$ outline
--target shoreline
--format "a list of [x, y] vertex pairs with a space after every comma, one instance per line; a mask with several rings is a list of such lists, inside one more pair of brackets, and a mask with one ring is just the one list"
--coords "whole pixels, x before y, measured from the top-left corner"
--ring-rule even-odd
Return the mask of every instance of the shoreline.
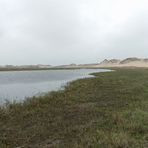
[[[7, 93], [1, 93], [0, 91], [1, 97], [5, 98], [7, 99], [1, 99], [0, 104], [1, 106], [7, 103], [7, 102], [11, 103], [16, 102], [21, 102], [25, 101], [26, 98], [30, 98], [34, 96], [37, 97], [43, 96], [52, 91], [64, 90], [65, 86], [74, 81], [81, 79], [89, 78], [94, 77], [92, 74], [92, 73], [101, 72], [109, 72], [112, 70], [106, 69], [73, 69], [69, 69], [69, 70], [73, 71], [69, 73], [73, 73], [71, 74], [74, 76], [69, 79], [63, 79], [55, 80], [54, 79], [55, 83], [52, 81], [47, 79], [47, 81], [42, 81], [34, 83], [32, 82], [22, 84], [20, 84], [24, 82], [18, 82], [16, 83], [12, 81], [12, 84], [14, 85], [8, 84], [3, 88], [3, 84], [1, 89], [2, 89], [4, 92], [7, 87]], [[20, 95], [20, 93], [16, 93], [14, 90], [14, 94], [10, 91], [14, 88], [13, 87], [19, 88], [18, 89], [19, 92], [23, 92], [24, 87], [26, 88], [25, 93], [27, 89], [29, 91], [29, 92]], [[65, 71], [64, 74], [68, 70], [66, 69], [58, 69], [61, 71]], [[60, 77], [61, 72], [59, 72], [58, 74], [59, 76], [57, 77]], [[28, 89], [28, 87], [34, 87], [32, 88]], [[29, 74], [26, 75], [29, 77]], [[42, 87], [45, 87], [43, 90]], [[37, 75], [39, 74], [35, 74], [33, 75]], [[33, 88], [37, 88], [35, 89], [33, 89]], [[56, 70], [51, 70], [54, 71]], [[76, 70], [77, 72], [74, 71]], [[50, 77], [50, 72], [49, 75]], [[17, 75], [19, 76], [18, 73]], [[7, 98], [5, 97], [8, 96]], [[80, 72], [78, 71], [80, 70]], [[28, 72], [30, 72], [29, 70]], [[13, 79], [15, 79], [14, 77]], [[80, 74], [77, 74], [78, 73]], [[5, 83], [4, 84], [5, 86]]]
[[147, 98], [148, 96], [147, 87], [148, 69], [136, 69], [114, 69], [117, 71], [115, 72], [94, 73], [95, 77], [77, 80], [72, 82], [61, 91], [53, 92], [41, 97], [34, 97], [27, 100], [21, 104], [18, 103], [10, 104], [4, 109], [0, 108], [0, 123], [1, 127], [0, 138], [0, 147], [5, 147], [9, 145], [11, 147], [53, 147], [57, 148], [60, 147], [64, 148], [88, 147], [88, 146], [95, 147], [97, 146], [102, 147], [128, 147], [133, 148], [146, 147], [148, 141], [146, 140], [148, 127], [146, 123], [148, 122], [148, 111], [147, 113], [148, 102]]

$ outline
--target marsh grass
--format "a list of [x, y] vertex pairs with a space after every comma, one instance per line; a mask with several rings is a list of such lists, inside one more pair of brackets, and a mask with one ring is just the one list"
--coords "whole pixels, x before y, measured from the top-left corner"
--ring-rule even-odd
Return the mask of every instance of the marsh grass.
[[117, 69], [113, 72], [103, 73], [98, 73], [94, 74], [96, 77], [78, 80], [71, 83], [62, 90], [50, 93], [40, 97], [33, 97], [28, 99], [23, 103], [16, 103], [10, 104], [8, 103], [6, 107], [0, 107], [0, 148], [13, 148], [17, 147], [26, 148], [47, 148], [51, 147], [60, 148], [148, 148], [148, 69]]

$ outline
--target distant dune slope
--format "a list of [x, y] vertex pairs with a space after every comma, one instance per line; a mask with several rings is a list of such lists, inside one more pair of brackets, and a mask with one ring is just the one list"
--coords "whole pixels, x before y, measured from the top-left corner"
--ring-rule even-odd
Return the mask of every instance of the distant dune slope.
[[127, 58], [122, 60], [116, 59], [112, 59], [110, 60], [106, 59], [99, 63], [98, 63], [97, 67], [132, 67], [130, 66], [137, 67], [148, 67], [148, 59], [144, 59], [135, 57], [129, 57], [131, 58]]

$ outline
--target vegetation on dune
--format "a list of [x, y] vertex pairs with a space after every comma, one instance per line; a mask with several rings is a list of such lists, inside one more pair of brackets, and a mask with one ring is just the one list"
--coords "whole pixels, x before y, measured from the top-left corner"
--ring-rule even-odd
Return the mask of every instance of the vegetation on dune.
[[56, 92], [52, 92], [44, 96], [31, 98], [21, 104], [19, 103], [10, 104], [5, 107], [0, 109], [0, 148], [13, 148], [17, 147], [24, 148], [46, 148], [50, 147], [61, 148], [144, 148], [148, 147], [148, 69], [141, 69], [117, 69], [114, 72], [100, 73], [93, 74], [97, 77], [78, 80], [71, 83], [63, 90]]

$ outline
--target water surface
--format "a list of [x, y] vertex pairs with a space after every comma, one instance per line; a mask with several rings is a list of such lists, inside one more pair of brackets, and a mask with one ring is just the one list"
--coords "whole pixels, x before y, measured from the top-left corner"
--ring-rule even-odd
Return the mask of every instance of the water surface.
[[90, 73], [99, 72], [105, 72], [110, 70], [100, 69], [78, 69], [76, 70], [59, 70], [31, 71], [14, 71], [4, 72], [0, 72], [0, 104], [2, 104], [7, 100], [11, 101], [10, 102], [15, 100], [18, 101], [24, 100], [27, 97], [35, 96], [36, 95], [40, 95], [47, 92], [60, 89], [63, 86], [68, 82], [74, 80], [81, 78], [91, 77], [93, 76], [89, 75]]

